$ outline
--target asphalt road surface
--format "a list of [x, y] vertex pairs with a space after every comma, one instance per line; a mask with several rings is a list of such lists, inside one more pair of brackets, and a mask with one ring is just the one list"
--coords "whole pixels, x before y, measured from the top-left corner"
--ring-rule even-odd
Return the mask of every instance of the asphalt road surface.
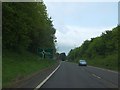
[[118, 73], [109, 71], [89, 66], [78, 66], [78, 64], [76, 64], [68, 62], [61, 62], [61, 66], [59, 68], [51, 77], [41, 88], [118, 88]]

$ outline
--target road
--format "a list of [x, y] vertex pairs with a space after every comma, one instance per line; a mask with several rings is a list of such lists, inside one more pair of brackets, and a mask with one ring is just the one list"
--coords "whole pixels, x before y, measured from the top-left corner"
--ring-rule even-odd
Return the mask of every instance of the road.
[[118, 88], [118, 73], [109, 71], [89, 66], [78, 66], [77, 64], [68, 62], [61, 62], [61, 64], [59, 68], [51, 77], [41, 88]]

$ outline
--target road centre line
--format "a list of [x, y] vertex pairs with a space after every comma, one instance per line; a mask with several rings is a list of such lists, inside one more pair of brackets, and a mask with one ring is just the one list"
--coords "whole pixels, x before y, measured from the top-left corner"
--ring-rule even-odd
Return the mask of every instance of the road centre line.
[[[92, 76], [96, 77], [96, 78], [98, 78], [98, 79], [102, 79], [103, 81], [104, 79], [101, 78], [102, 78], [92, 73]], [[111, 85], [116, 86], [114, 83], [112, 83], [113, 82], [107, 81], [108, 83], [110, 83]], [[105, 80], [106, 81], [106, 80]]]
[[100, 79], [102, 78], [94, 74], [91, 75], [95, 77], [96, 77]]

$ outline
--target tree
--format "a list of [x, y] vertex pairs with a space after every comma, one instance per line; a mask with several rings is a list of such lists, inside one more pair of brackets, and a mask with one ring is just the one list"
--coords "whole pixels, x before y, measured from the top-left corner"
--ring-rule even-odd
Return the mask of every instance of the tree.
[[2, 19], [3, 25], [3, 48], [6, 49], [10, 49], [14, 51], [18, 51], [27, 50], [34, 53], [37, 53], [37, 49], [40, 47], [41, 48], [51, 48], [55, 50], [55, 46], [54, 39], [55, 41], [54, 35], [56, 30], [55, 29], [53, 26], [52, 22], [51, 17], [48, 17], [48, 16], [45, 4], [42, 2], [8, 2], [10, 3], [5, 2], [2, 4], [3, 8], [2, 7], [3, 14], [3, 21]]
[[60, 53], [60, 54], [59, 58], [63, 61], [65, 61], [66, 57], [66, 54], [64, 53]]
[[118, 41], [119, 40], [118, 35], [119, 31], [117, 30], [119, 30], [119, 26], [116, 27], [111, 30], [106, 30], [105, 33], [102, 33], [101, 36], [99, 36], [95, 38], [91, 38], [90, 42], [89, 40], [84, 41], [84, 43], [80, 46], [70, 51], [68, 55], [68, 59], [71, 59], [73, 61], [76, 59], [81, 59], [79, 58], [84, 59], [82, 58], [87, 59], [93, 59], [99, 56], [101, 57], [105, 57], [109, 55], [116, 54], [118, 53], [118, 44], [119, 46]]

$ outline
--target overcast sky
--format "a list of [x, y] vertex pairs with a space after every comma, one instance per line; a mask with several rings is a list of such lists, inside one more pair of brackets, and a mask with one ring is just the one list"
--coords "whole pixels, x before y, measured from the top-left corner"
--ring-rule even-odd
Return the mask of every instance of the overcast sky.
[[118, 3], [116, 2], [45, 2], [45, 4], [47, 7], [48, 14], [52, 17], [54, 27], [56, 28], [56, 32], [55, 36], [57, 37], [57, 42], [56, 46], [57, 50], [59, 53], [64, 52], [67, 54], [72, 49], [79, 46], [86, 40], [98, 36], [100, 36], [102, 32], [103, 32], [106, 30], [110, 30], [115, 27], [117, 26], [118, 22]]

